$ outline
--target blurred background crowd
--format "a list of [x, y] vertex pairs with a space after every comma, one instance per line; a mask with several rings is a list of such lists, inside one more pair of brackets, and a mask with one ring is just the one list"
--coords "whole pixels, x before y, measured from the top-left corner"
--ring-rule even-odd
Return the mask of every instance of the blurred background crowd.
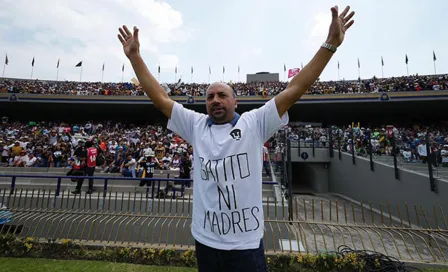
[[[340, 81], [331, 81], [323, 82], [318, 80], [308, 91], [308, 94], [316, 95], [327, 94], [373, 93], [382, 92], [423, 91], [430, 90], [448, 90], [448, 75], [438, 75], [424, 76], [415, 75], [411, 76], [384, 78], [373, 78], [364, 80]], [[90, 82], [48, 81], [35, 80], [13, 79], [0, 79], [0, 91], [4, 93], [58, 94], [59, 95], [98, 95], [121, 96], [141, 96], [145, 95], [138, 83], [112, 83]], [[289, 82], [267, 82], [245, 83], [230, 83], [238, 96], [275, 95], [285, 89]], [[161, 84], [169, 94], [175, 96], [203, 96], [209, 84], [189, 83], [180, 82], [173, 84]]]
[[[155, 169], [167, 169], [174, 170], [179, 169], [183, 160], [191, 165], [194, 159], [193, 148], [181, 138], [165, 128], [166, 124], [146, 124], [140, 125], [115, 122], [107, 122], [103, 123], [91, 121], [80, 124], [70, 124], [62, 122], [36, 122], [32, 121], [27, 123], [11, 121], [7, 117], [3, 117], [0, 129], [1, 162], [3, 166], [16, 167], [68, 167], [77, 148], [84, 145], [86, 141], [93, 141], [105, 157], [105, 163], [99, 166], [103, 172], [120, 173], [129, 160], [139, 161], [148, 156], [155, 157], [158, 162]], [[265, 145], [270, 153], [273, 160], [279, 160], [284, 147], [278, 139], [279, 133], [287, 132], [292, 141], [316, 147], [327, 147], [331, 145], [336, 149], [340, 147], [342, 152], [354, 152], [359, 156], [367, 156], [369, 152], [369, 139], [372, 146], [372, 151], [375, 156], [391, 156], [396, 152], [405, 162], [426, 163], [428, 156], [426, 148], [426, 139], [430, 141], [430, 154], [434, 154], [436, 165], [448, 166], [448, 123], [429, 126], [421, 125], [415, 125], [411, 127], [387, 125], [375, 127], [363, 127], [358, 124], [354, 124], [342, 127], [323, 128], [317, 125], [289, 125], [274, 135]], [[396, 150], [392, 149], [395, 141]]]

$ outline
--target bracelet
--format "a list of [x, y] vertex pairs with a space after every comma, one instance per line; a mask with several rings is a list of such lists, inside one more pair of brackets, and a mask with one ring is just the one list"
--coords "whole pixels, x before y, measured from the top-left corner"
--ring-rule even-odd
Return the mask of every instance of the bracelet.
[[325, 48], [329, 50], [334, 53], [337, 51], [337, 47], [332, 45], [325, 42], [324, 42], [321, 47]]

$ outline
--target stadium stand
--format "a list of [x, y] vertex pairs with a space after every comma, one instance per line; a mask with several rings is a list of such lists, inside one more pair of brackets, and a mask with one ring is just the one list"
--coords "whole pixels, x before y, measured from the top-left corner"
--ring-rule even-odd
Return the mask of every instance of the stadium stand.
[[[396, 127], [392, 125], [388, 125], [375, 127], [363, 127], [350, 125], [345, 127], [332, 127], [332, 147], [337, 150], [340, 144], [340, 151], [347, 153], [352, 153], [352, 147], [356, 156], [368, 157], [369, 153], [369, 135], [373, 154], [375, 160], [382, 161], [391, 165], [395, 151], [402, 166], [407, 166], [413, 169], [420, 169], [426, 173], [427, 169], [421, 167], [429, 161], [436, 170], [440, 166], [440, 172], [446, 177], [448, 177], [448, 133], [447, 124], [434, 124], [430, 126], [422, 124], [410, 126]], [[302, 146], [326, 147], [328, 139], [327, 130], [320, 127], [303, 126], [299, 127], [293, 125], [290, 129], [290, 140], [302, 142]], [[428, 155], [426, 148], [426, 137], [428, 136], [430, 143], [430, 154]], [[392, 137], [394, 137], [396, 148], [394, 151]]]
[[[374, 77], [370, 79], [356, 80], [329, 81], [325, 82], [318, 81], [311, 87], [307, 93], [312, 95], [331, 94], [400, 92], [408, 91], [443, 90], [448, 90], [448, 75], [415, 75], [407, 77], [378, 78]], [[51, 81], [39, 80], [12, 79], [0, 79], [0, 91], [4, 93], [21, 93], [44, 94], [73, 95], [97, 95], [120, 96], [143, 96], [145, 95], [140, 86], [137, 86], [132, 83], [112, 83], [90, 82]], [[238, 96], [253, 96], [260, 95], [269, 96], [277, 94], [287, 87], [288, 82], [255, 82], [251, 83], [231, 83], [231, 84]], [[209, 84], [189, 83], [179, 82], [175, 84], [162, 84], [170, 95], [175, 96], [202, 96]]]
[[168, 170], [167, 169], [179, 168], [180, 162], [179, 154], [185, 154], [191, 161], [192, 157], [192, 147], [177, 136], [159, 126], [157, 127], [149, 125], [140, 127], [135, 125], [125, 125], [121, 123], [97, 123], [87, 122], [81, 125], [77, 124], [69, 125], [65, 123], [41, 122], [42, 123], [30, 122], [28, 124], [16, 122], [8, 123], [7, 118], [3, 118], [3, 123], [1, 127], [2, 162], [12, 167], [24, 166], [29, 167], [65, 167], [69, 166], [76, 149], [87, 141], [92, 141], [101, 149], [105, 157], [105, 163], [101, 166], [105, 172], [118, 172], [120, 167], [129, 155], [138, 160], [147, 155], [155, 156], [160, 163], [157, 168]]
[[[137, 161], [141, 160], [147, 155], [152, 154], [160, 163], [156, 168], [166, 170], [179, 169], [181, 160], [180, 156], [184, 154], [191, 161], [193, 157], [191, 146], [179, 137], [161, 126], [128, 124], [111, 122], [103, 123], [89, 121], [83, 124], [73, 124], [50, 122], [30, 123], [10, 122], [4, 116], [0, 131], [1, 137], [0, 142], [2, 150], [1, 157], [1, 163], [10, 167], [65, 167], [70, 166], [75, 150], [87, 140], [95, 142], [101, 149], [106, 159], [101, 170], [107, 173], [118, 173], [129, 154]], [[332, 128], [332, 146], [337, 149], [340, 143], [341, 151], [350, 153], [355, 139], [355, 152], [357, 156], [368, 156], [368, 132], [370, 130], [372, 149], [376, 157], [392, 157], [394, 152], [391, 140], [392, 135], [396, 138], [397, 152], [402, 162], [413, 163], [426, 163], [428, 156], [426, 152], [425, 139], [427, 133], [431, 141], [431, 160], [435, 167], [439, 166], [448, 167], [448, 130], [446, 124], [429, 126], [422, 125], [415, 125], [411, 127], [395, 127], [391, 125], [369, 128], [348, 126], [344, 128]], [[324, 128], [309, 125], [297, 126], [290, 125], [288, 129], [291, 140], [301, 142], [303, 146], [327, 147], [329, 139], [328, 130]], [[267, 145], [274, 154], [277, 146], [274, 136]]]
[[[6, 223], [0, 222], [0, 228], [5, 231], [11, 231], [25, 237], [29, 235], [37, 236], [46, 235], [55, 239], [66, 237], [91, 241], [98, 240], [100, 244], [145, 242], [149, 244], [190, 245], [192, 240], [186, 235], [190, 222], [192, 189], [185, 186], [172, 187], [172, 192], [160, 195], [165, 189], [160, 181], [155, 186], [139, 187], [140, 178], [133, 179], [124, 175], [125, 159], [138, 161], [147, 154], [161, 158], [154, 177], [161, 180], [181, 175], [177, 154], [187, 154], [183, 158], [194, 160], [190, 146], [162, 125], [91, 121], [81, 123], [41, 122], [16, 122], [4, 117], [0, 128], [2, 164], [10, 166], [1, 168], [0, 195], [3, 203], [8, 203], [3, 210], [11, 214], [1, 216]], [[344, 127], [329, 129], [316, 125], [300, 125], [290, 124], [271, 138], [265, 146], [271, 153], [272, 177], [263, 176], [263, 195], [267, 219], [266, 230], [267, 252], [338, 250], [337, 246], [346, 244], [349, 240], [362, 242], [349, 243], [351, 247], [366, 250], [374, 248], [379, 252], [403, 259], [418, 259], [441, 262], [447, 248], [442, 245], [439, 253], [425, 243], [406, 238], [388, 237], [386, 232], [403, 218], [392, 211], [387, 213], [399, 217], [384, 230], [374, 224], [374, 211], [370, 207], [370, 216], [364, 216], [364, 207], [337, 196], [325, 195], [294, 195], [283, 200], [288, 187], [288, 168], [294, 171], [285, 161], [285, 142], [282, 135], [288, 135], [290, 140], [305, 148], [314, 147], [339, 149], [339, 142], [343, 153], [351, 152], [351, 139], [356, 139], [356, 157], [365, 156], [366, 138], [370, 131], [372, 145], [379, 145], [374, 149], [376, 158], [392, 158], [393, 151], [388, 137], [392, 134], [396, 139], [402, 155], [406, 159], [405, 147], [411, 149], [411, 159], [413, 164], [422, 166], [425, 159], [420, 152], [419, 145], [428, 133], [443, 160], [436, 166], [444, 166], [443, 150], [438, 150], [448, 142], [446, 123], [432, 126], [417, 125], [410, 127], [381, 126], [368, 128], [352, 125]], [[99, 167], [92, 195], [71, 193], [74, 186], [69, 180], [61, 180], [70, 165], [70, 159], [83, 140], [95, 142], [104, 152], [106, 163]], [[339, 238], [329, 231], [319, 232], [307, 223], [315, 215], [320, 227], [333, 227], [341, 231], [349, 229], [347, 238]], [[379, 241], [372, 246], [363, 244], [358, 229], [358, 224], [368, 224], [368, 236]], [[437, 240], [437, 231], [434, 226], [421, 228], [410, 225], [396, 231], [423, 233], [430, 232]], [[403, 256], [404, 249], [382, 248], [382, 243], [407, 243], [412, 249], [410, 256]], [[36, 212], [30, 220], [27, 212], [34, 207], [29, 204], [35, 202], [49, 210], [47, 219]], [[22, 159], [26, 165], [33, 161], [35, 167], [14, 167], [14, 162]], [[291, 232], [287, 226], [286, 216], [295, 223]], [[303, 239], [291, 234], [300, 229]], [[76, 207], [83, 215], [71, 214]], [[385, 235], [375, 239], [377, 231]], [[339, 215], [345, 222], [334, 221]], [[416, 256], [419, 251], [431, 253]], [[335, 243], [322, 243], [326, 239]], [[310, 242], [318, 240], [318, 245]], [[52, 215], [52, 209], [58, 212]], [[92, 208], [98, 212], [91, 213]]]

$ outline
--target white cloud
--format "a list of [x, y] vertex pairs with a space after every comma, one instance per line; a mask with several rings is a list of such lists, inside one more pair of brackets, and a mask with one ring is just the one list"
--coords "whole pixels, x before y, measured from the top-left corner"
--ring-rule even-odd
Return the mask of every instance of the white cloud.
[[[283, 62], [289, 67], [300, 67], [301, 61], [305, 65], [314, 55], [326, 37], [331, 19], [330, 7], [337, 4], [341, 10], [349, 3], [356, 12], [355, 24], [350, 30], [344, 42], [321, 76], [323, 80], [337, 79], [337, 60], [341, 63], [341, 78], [354, 79], [358, 77], [357, 58], [361, 60], [363, 78], [381, 74], [380, 57], [384, 56], [385, 64], [384, 71], [387, 76], [397, 76], [405, 74], [404, 54], [408, 53], [410, 60], [410, 73], [433, 74], [432, 49], [438, 56], [437, 69], [438, 73], [446, 73], [448, 55], [444, 50], [448, 45], [447, 39], [435, 25], [442, 26], [448, 24], [448, 17], [442, 13], [448, 6], [448, 1], [435, 0], [439, 9], [424, 8], [418, 0], [372, 1], [325, 0], [312, 2], [293, 0], [275, 1], [271, 0], [219, 1], [202, 0], [190, 1], [144, 0], [0, 0], [0, 59], [2, 63], [6, 52], [10, 61], [6, 69], [6, 76], [29, 78], [31, 71], [31, 59], [36, 56], [34, 77], [41, 79], [55, 79], [57, 59], [61, 59], [59, 79], [79, 80], [80, 69], [73, 66], [83, 60], [83, 80], [101, 80], [101, 65], [105, 62], [105, 81], [121, 81], [121, 66], [125, 64], [125, 81], [135, 76], [116, 36], [118, 27], [124, 24], [139, 27], [143, 57], [152, 71], [156, 71], [158, 63], [162, 65], [161, 81], [172, 82], [175, 78], [173, 66], [178, 65], [180, 74], [190, 77], [190, 65], [194, 66], [194, 80], [207, 83], [209, 64], [212, 69], [211, 81], [222, 79], [221, 67], [226, 66], [226, 79], [238, 80], [237, 66], [241, 65], [241, 78], [248, 72], [266, 71], [283, 73]], [[393, 18], [393, 24], [386, 18]], [[421, 20], [409, 20], [417, 17]]]
[[314, 16], [313, 25], [309, 36], [309, 40], [312, 44], [312, 46], [314, 46], [319, 43], [320, 43], [327, 37], [331, 20], [331, 14], [329, 13], [319, 12]]
[[140, 28], [142, 52], [146, 57], [155, 58], [163, 54], [159, 46], [163, 43], [186, 42], [189, 32], [185, 27], [182, 18], [182, 13], [174, 9], [166, 3], [154, 0], [120, 0], [116, 2], [105, 0], [81, 0], [77, 1], [61, 0], [56, 1], [48, 0], [31, 1], [27, 0], [3, 0], [2, 6], [7, 10], [0, 13], [0, 47], [8, 54], [10, 61], [6, 74], [15, 77], [29, 77], [29, 73], [23, 69], [28, 66], [33, 56], [36, 56], [35, 77], [46, 79], [53, 79], [56, 73], [55, 66], [57, 59], [61, 57], [60, 75], [62, 79], [79, 80], [79, 69], [73, 67], [78, 62], [83, 60], [83, 80], [100, 80], [102, 63], [106, 62], [105, 80], [117, 81], [121, 79], [121, 67], [123, 63], [130, 68], [125, 69], [125, 78], [131, 78], [133, 74], [116, 36], [121, 25], [125, 24], [129, 27], [136, 25]]

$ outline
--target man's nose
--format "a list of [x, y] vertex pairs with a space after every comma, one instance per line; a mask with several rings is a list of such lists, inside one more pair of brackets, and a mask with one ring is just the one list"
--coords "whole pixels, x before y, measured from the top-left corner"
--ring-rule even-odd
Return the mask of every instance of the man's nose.
[[219, 105], [221, 104], [221, 101], [218, 96], [214, 96], [213, 100], [212, 101], [212, 106]]

